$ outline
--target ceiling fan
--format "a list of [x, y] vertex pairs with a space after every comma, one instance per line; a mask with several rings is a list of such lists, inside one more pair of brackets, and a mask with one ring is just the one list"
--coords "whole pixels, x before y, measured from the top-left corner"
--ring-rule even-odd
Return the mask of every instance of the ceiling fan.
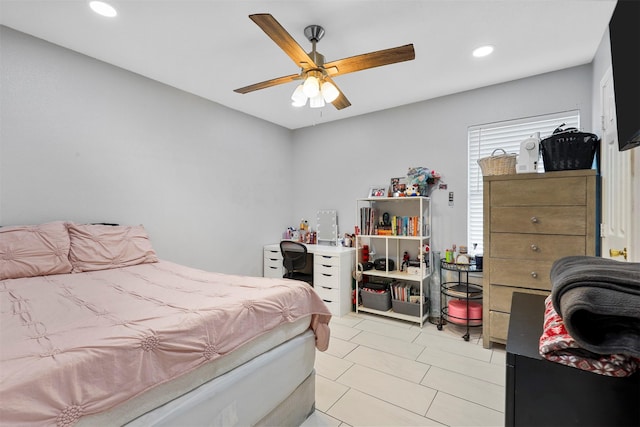
[[312, 51], [308, 54], [278, 22], [271, 14], [254, 14], [249, 16], [301, 69], [300, 73], [279, 77], [233, 90], [242, 94], [298, 80], [304, 80], [302, 84], [297, 87], [292, 96], [293, 106], [303, 106], [309, 98], [310, 107], [321, 107], [325, 105], [325, 101], [333, 104], [339, 110], [348, 107], [351, 103], [333, 81], [333, 77], [353, 72], [415, 59], [413, 44], [367, 53], [329, 62], [325, 62], [324, 56], [316, 51], [316, 45], [324, 35], [325, 31], [320, 25], [310, 25], [305, 28], [304, 33], [307, 38], [312, 44]]

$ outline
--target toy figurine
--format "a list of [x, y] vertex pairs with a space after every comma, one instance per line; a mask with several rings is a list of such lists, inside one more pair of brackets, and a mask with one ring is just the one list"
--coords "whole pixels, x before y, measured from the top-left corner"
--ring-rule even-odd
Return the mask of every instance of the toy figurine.
[[401, 267], [401, 271], [405, 271], [405, 267], [409, 268], [409, 263], [410, 257], [407, 251], [405, 251], [403, 257], [403, 261]]

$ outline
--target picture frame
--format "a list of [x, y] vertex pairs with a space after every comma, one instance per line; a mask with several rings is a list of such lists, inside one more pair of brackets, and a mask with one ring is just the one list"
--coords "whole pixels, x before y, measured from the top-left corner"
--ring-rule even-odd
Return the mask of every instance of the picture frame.
[[397, 197], [406, 191], [408, 181], [406, 177], [395, 177], [390, 179], [390, 192], [393, 197]]
[[368, 197], [371, 198], [378, 198], [387, 197], [387, 192], [388, 190], [386, 186], [379, 185], [377, 186], [371, 186], [369, 190]]

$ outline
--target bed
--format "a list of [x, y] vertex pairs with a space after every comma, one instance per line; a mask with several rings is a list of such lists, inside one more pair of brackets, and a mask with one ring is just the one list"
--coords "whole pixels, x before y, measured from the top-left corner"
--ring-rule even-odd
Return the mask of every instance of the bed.
[[144, 228], [55, 222], [36, 226], [0, 227], [0, 424], [4, 425], [128, 425], [132, 426], [165, 425], [299, 425], [314, 410], [315, 380], [314, 363], [316, 351], [328, 348], [330, 312], [312, 288], [300, 281], [249, 277], [208, 272], [157, 259]]

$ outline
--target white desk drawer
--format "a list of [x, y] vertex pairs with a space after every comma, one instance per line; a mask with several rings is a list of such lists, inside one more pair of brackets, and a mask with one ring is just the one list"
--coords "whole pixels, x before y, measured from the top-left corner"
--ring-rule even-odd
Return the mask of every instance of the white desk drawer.
[[273, 250], [265, 249], [264, 252], [264, 256], [265, 258], [278, 259], [282, 260], [282, 255], [280, 251], [278, 250]]
[[340, 288], [340, 279], [338, 275], [334, 275], [319, 273], [321, 272], [314, 271], [314, 286], [319, 287], [331, 288], [337, 290]]
[[282, 268], [283, 267], [283, 263], [282, 259], [273, 258], [269, 258], [265, 257], [264, 260], [264, 267], [271, 266]]
[[330, 276], [338, 276], [340, 271], [340, 266], [338, 265], [331, 265], [315, 263], [314, 266], [314, 272], [316, 272], [319, 274]]
[[333, 301], [338, 302], [340, 299], [340, 293], [338, 288], [322, 286], [314, 282], [314, 288], [316, 292], [320, 297], [322, 299], [326, 301]]
[[341, 316], [340, 309], [340, 305], [338, 301], [327, 301], [325, 300], [324, 302], [329, 310], [333, 316], [339, 317]]
[[282, 266], [269, 266], [265, 264], [264, 267], [263, 277], [274, 278], [282, 278], [284, 273], [283, 270]]
[[339, 266], [340, 264], [340, 258], [339, 256], [335, 256], [319, 254], [315, 254], [314, 257], [314, 266], [320, 265], [335, 266]]

